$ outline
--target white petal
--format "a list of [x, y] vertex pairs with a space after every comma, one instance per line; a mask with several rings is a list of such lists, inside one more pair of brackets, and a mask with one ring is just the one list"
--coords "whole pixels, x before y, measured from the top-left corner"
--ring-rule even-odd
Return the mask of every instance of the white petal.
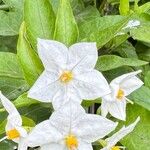
[[8, 122], [11, 122], [12, 125], [17, 126], [21, 126], [22, 124], [22, 120], [20, 115], [13, 103], [9, 100], [0, 92], [0, 99], [2, 103], [2, 104], [8, 113], [9, 113], [8, 118]]
[[44, 71], [40, 77], [38, 79], [33, 86], [29, 91], [28, 93], [28, 97], [39, 100], [39, 101], [46, 102], [51, 102], [51, 101], [56, 93], [60, 88], [62, 88], [61, 84], [56, 80], [58, 79], [56, 75], [50, 72]]
[[135, 127], [140, 120], [140, 117], [138, 117], [135, 122], [130, 125], [126, 127], [121, 128], [119, 131], [109, 138], [105, 140], [108, 142], [108, 146], [111, 147], [117, 144], [117, 142], [118, 142], [127, 135], [134, 130]]
[[55, 65], [54, 66], [56, 65], [61, 68], [64, 68], [66, 65], [68, 57], [68, 48], [63, 44], [57, 41], [50, 40], [38, 39], [38, 52], [39, 56], [41, 59], [45, 68], [47, 69], [45, 70], [52, 70], [51, 67], [54, 68], [51, 66]]
[[62, 139], [62, 136], [55, 127], [51, 125], [49, 120], [45, 120], [47, 121], [44, 121], [37, 125], [29, 134], [27, 140], [29, 146], [32, 147], [40, 146], [46, 144], [53, 142], [56, 142]]
[[79, 105], [81, 104], [71, 101], [70, 101], [67, 103], [58, 110], [53, 113], [50, 118], [50, 121], [53, 126], [60, 132], [64, 135], [68, 134], [70, 133], [70, 129], [76, 124], [77, 121], [78, 123], [78, 118], [84, 114], [85, 114], [85, 110]]
[[111, 102], [107, 104], [109, 112], [112, 116], [118, 119], [125, 121], [126, 119], [126, 100], [122, 99], [124, 100], [117, 101], [116, 99], [116, 102]]
[[28, 148], [28, 144], [27, 146], [26, 139], [24, 138], [20, 138], [18, 145], [18, 150], [27, 150]]
[[73, 45], [69, 48], [69, 64], [71, 64], [74, 70], [74, 71], [81, 72], [85, 71], [86, 70], [93, 69], [95, 65], [98, 58], [98, 53], [96, 45], [96, 43], [90, 43], [83, 42], [81, 43], [77, 43]]
[[52, 143], [50, 144], [49, 144], [41, 146], [40, 150], [67, 150], [67, 148], [64, 148], [64, 145], [56, 144]]
[[78, 92], [82, 100], [83, 99], [95, 99], [99, 97], [101, 97], [108, 94], [109, 93], [110, 93], [109, 85], [108, 84], [106, 80], [102, 74], [96, 70], [91, 71], [87, 72], [86, 72], [82, 74], [78, 75], [76, 75], [74, 81], [73, 81], [76, 88], [77, 90], [78, 88]]
[[98, 115], [90, 114], [85, 114], [87, 115], [80, 116], [78, 123], [77, 122], [75, 126], [74, 124], [74, 128], [72, 129], [73, 133], [74, 133], [83, 140], [90, 143], [95, 141], [101, 138], [102, 138], [108, 134], [115, 129], [118, 123], [115, 123], [112, 121]]
[[92, 145], [91, 143], [83, 142], [84, 141], [79, 141], [78, 149], [76, 150], [93, 150]]
[[[113, 94], [111, 92], [110, 94], [103, 96], [102, 99], [107, 102], [113, 102], [114, 101]], [[116, 100], [116, 99], [115, 98], [115, 100]]]
[[140, 88], [144, 83], [138, 78], [134, 76], [135, 77], [132, 77], [126, 80], [122, 83], [121, 82], [120, 88], [124, 90], [126, 96], [133, 92], [134, 91]]
[[[118, 77], [111, 81], [110, 85], [112, 89], [113, 95], [116, 96], [118, 92], [118, 89], [122, 87], [120, 86], [124, 84], [122, 83], [124, 83], [128, 80], [134, 77], [139, 73], [142, 71], [140, 70], [138, 71], [133, 72], [125, 74], [124, 74]], [[131, 82], [130, 84], [127, 86], [130, 86]], [[129, 88], [130, 90], [130, 87]]]
[[62, 89], [58, 90], [58, 91], [53, 98], [52, 103], [55, 110], [57, 110], [62, 107], [63, 107], [64, 104], [70, 101], [74, 101], [79, 103], [79, 104], [81, 103], [81, 99], [78, 97], [81, 97], [77, 95], [78, 93], [72, 84], [67, 84], [69, 85], [65, 85]]
[[102, 99], [101, 108], [101, 115], [104, 117], [106, 117], [109, 111], [108, 109], [109, 105], [106, 105], [109, 103], [104, 99]]
[[57, 110], [63, 106], [68, 100], [67, 95], [66, 97], [67, 94], [65, 90], [65, 87], [63, 87], [59, 89], [55, 94], [52, 100], [52, 103], [54, 110]]
[[21, 137], [25, 137], [24, 138], [28, 136], [26, 135], [28, 135], [26, 130], [22, 127], [16, 127], [17, 131], [20, 133]]

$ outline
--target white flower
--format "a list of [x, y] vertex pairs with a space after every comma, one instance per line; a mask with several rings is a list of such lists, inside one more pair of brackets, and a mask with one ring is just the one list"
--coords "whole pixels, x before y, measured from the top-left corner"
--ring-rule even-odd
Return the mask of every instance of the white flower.
[[38, 79], [31, 89], [30, 89], [28, 93], [28, 97], [44, 102], [52, 102], [55, 109], [57, 109], [68, 101], [69, 97], [74, 97], [75, 100], [81, 102], [81, 99], [94, 99], [105, 95], [110, 93], [108, 84], [106, 80], [101, 73], [94, 69], [94, 67], [98, 58], [98, 54], [96, 46], [96, 43], [88, 43], [84, 42], [75, 44], [68, 48], [63, 44], [57, 41], [49, 40], [38, 39], [38, 52], [39, 56], [42, 61], [45, 68], [44, 72], [42, 74]]
[[118, 77], [111, 82], [110, 84], [111, 94], [105, 95], [107, 96], [102, 97], [102, 103], [101, 108], [102, 116], [106, 116], [108, 113], [109, 112], [112, 116], [121, 120], [125, 120], [126, 118], [126, 101], [128, 101], [132, 103], [133, 102], [126, 98], [126, 96], [127, 96], [134, 91], [139, 88], [143, 85], [143, 82], [135, 76], [142, 71], [141, 70], [133, 72], [129, 73], [128, 73]]
[[125, 147], [120, 146], [116, 146], [117, 142], [118, 142], [127, 135], [134, 130], [135, 127], [140, 120], [140, 117], [138, 117], [135, 122], [130, 125], [127, 127], [123, 126], [125, 127], [122, 128], [116, 133], [112, 136], [108, 138], [105, 140], [107, 145], [107, 146], [100, 150], [118, 150], [125, 149]]
[[6, 137], [2, 138], [0, 141], [1, 142], [6, 139], [12, 140], [17, 143], [18, 143], [18, 150], [27, 150], [27, 145], [25, 145], [24, 141], [27, 136], [27, 132], [22, 126], [22, 119], [19, 113], [15, 107], [12, 103], [13, 102], [9, 101], [0, 91], [0, 99], [2, 104], [8, 113], [9, 114], [7, 120], [6, 129], [5, 127], [6, 133]]
[[49, 120], [44, 121], [36, 126], [30, 133], [27, 141], [29, 146], [32, 147], [41, 146], [41, 150], [77, 150], [75, 149], [82, 150], [93, 150], [91, 143], [105, 136], [113, 130], [115, 129], [118, 123], [115, 123], [105, 118], [98, 115], [86, 114], [84, 109], [77, 102], [73, 102], [69, 101], [60, 109], [54, 112], [51, 116]]

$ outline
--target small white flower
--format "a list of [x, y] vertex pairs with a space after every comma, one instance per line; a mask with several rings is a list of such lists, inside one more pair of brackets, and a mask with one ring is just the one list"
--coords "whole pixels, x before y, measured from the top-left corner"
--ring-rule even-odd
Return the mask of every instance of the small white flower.
[[51, 116], [49, 120], [44, 121], [36, 126], [30, 133], [27, 141], [29, 146], [32, 147], [41, 146], [41, 150], [89, 150], [93, 150], [91, 143], [105, 136], [115, 129], [118, 123], [115, 123], [105, 118], [98, 115], [90, 114], [86, 114], [84, 109], [76, 102], [69, 101], [60, 109], [54, 112]]
[[68, 48], [63, 44], [57, 41], [49, 40], [38, 39], [38, 52], [39, 56], [42, 61], [45, 68], [44, 72], [42, 74], [38, 79], [31, 89], [30, 89], [28, 93], [28, 97], [44, 102], [52, 102], [55, 109], [57, 109], [68, 101], [69, 97], [74, 97], [75, 101], [81, 102], [81, 99], [94, 99], [105, 95], [110, 93], [108, 84], [106, 80], [101, 73], [94, 69], [96, 62], [98, 58], [98, 54], [96, 46], [96, 43], [88, 43], [84, 42], [75, 44]]
[[140, 117], [138, 117], [134, 123], [133, 123], [127, 127], [123, 126], [125, 127], [123, 127], [116, 133], [112, 136], [108, 138], [105, 140], [107, 145], [107, 146], [100, 150], [118, 150], [125, 149], [125, 147], [120, 146], [116, 146], [117, 142], [118, 142], [131, 132], [132, 132], [137, 124], [140, 120]]
[[27, 150], [27, 146], [24, 142], [24, 141], [27, 136], [27, 132], [22, 126], [22, 119], [19, 113], [15, 107], [12, 103], [13, 102], [9, 101], [0, 91], [0, 99], [2, 104], [8, 113], [9, 114], [7, 120], [6, 129], [5, 127], [6, 133], [6, 137], [2, 138], [0, 141], [1, 142], [6, 139], [12, 140], [17, 143], [18, 143], [18, 150]]
[[113, 80], [110, 84], [111, 94], [105, 95], [107, 96], [102, 97], [102, 103], [101, 107], [102, 115], [103, 116], [107, 117], [106, 116], [108, 113], [109, 112], [112, 116], [121, 120], [125, 120], [126, 118], [126, 101], [128, 101], [132, 103], [134, 103], [125, 97], [127, 96], [134, 91], [139, 88], [143, 85], [143, 82], [135, 76], [142, 71], [141, 70], [137, 71], [125, 74], [120, 76]]

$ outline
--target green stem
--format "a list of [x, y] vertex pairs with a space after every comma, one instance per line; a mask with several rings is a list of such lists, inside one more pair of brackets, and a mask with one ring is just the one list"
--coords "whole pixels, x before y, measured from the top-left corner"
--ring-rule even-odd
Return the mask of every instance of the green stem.
[[130, 7], [129, 9], [130, 6], [129, 3], [129, 0], [120, 0], [120, 4], [119, 8], [120, 14], [125, 16], [128, 15]]
[[9, 10], [11, 8], [7, 5], [0, 5], [0, 10]]
[[96, 8], [97, 5], [96, 0], [94, 0], [94, 5]]
[[107, 0], [102, 0], [101, 4], [99, 8], [99, 10], [102, 14], [104, 11], [103, 10], [105, 6], [105, 5], [107, 2]]
[[134, 5], [134, 9], [135, 11], [138, 10], [138, 0], [135, 0]]

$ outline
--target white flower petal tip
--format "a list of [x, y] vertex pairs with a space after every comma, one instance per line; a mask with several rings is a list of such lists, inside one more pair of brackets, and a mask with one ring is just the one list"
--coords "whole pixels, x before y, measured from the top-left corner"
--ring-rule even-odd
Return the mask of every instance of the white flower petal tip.
[[140, 120], [140, 117], [138, 117], [135, 122], [126, 127], [124, 126], [117, 132], [115, 134], [108, 138], [104, 141], [106, 146], [101, 150], [109, 150], [114, 147], [115, 147], [116, 144], [122, 139], [134, 130], [134, 129]]
[[135, 71], [137, 72], [137, 74], [142, 72], [142, 70]]
[[139, 115], [135, 122], [135, 125], [140, 122], [141, 119]]

